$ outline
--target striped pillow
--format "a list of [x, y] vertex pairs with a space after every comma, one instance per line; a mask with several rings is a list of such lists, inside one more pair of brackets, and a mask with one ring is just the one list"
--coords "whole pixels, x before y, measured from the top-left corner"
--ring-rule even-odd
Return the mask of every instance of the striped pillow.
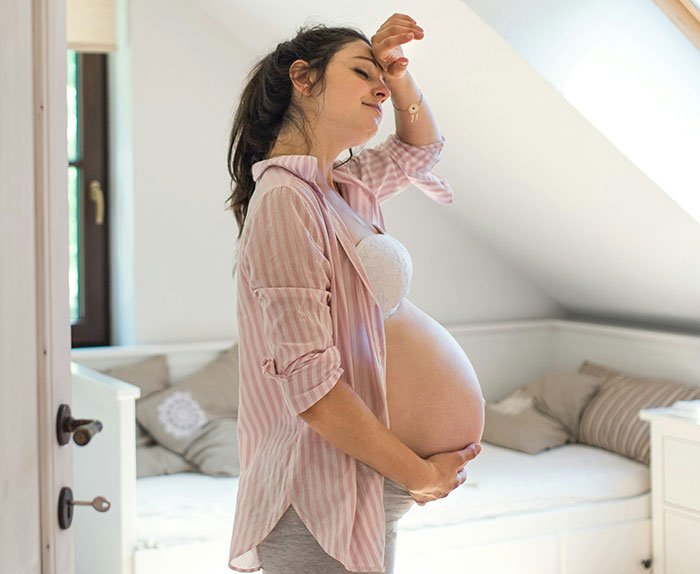
[[669, 406], [678, 400], [692, 400], [700, 398], [700, 386], [687, 385], [661, 379], [639, 377], [627, 374], [619, 374], [605, 382], [598, 393], [584, 410], [581, 420], [579, 442], [609, 450], [636, 460], [647, 465], [650, 463], [650, 442], [649, 423], [638, 418], [638, 413], [641, 409]]

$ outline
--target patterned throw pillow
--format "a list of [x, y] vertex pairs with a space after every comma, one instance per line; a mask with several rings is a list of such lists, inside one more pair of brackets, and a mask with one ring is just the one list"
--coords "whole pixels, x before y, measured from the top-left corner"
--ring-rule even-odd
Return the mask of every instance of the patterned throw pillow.
[[[208, 474], [225, 473], [235, 466], [232, 457], [238, 457], [236, 432], [222, 433], [223, 428], [232, 428], [230, 423], [218, 423], [218, 419], [236, 419], [238, 410], [239, 374], [238, 345], [237, 343], [204, 367], [163, 390], [150, 395], [136, 405], [136, 418], [160, 444], [181, 455]], [[229, 455], [220, 456], [223, 451]], [[224, 439], [229, 442], [222, 445]]]
[[[136, 401], [136, 405], [153, 393], [168, 387], [169, 371], [166, 355], [157, 355], [140, 361], [124, 365], [120, 365], [100, 371], [115, 378], [137, 386], [141, 389], [141, 395]], [[148, 435], [140, 424], [136, 421], [136, 446], [151, 446], [157, 443]]]
[[647, 465], [650, 465], [650, 440], [649, 423], [638, 418], [639, 411], [648, 408], [671, 406], [676, 400], [692, 400], [700, 398], [700, 386], [688, 385], [661, 379], [639, 377], [623, 373], [608, 379], [584, 411], [581, 419], [580, 442], [612, 451], [636, 460]]

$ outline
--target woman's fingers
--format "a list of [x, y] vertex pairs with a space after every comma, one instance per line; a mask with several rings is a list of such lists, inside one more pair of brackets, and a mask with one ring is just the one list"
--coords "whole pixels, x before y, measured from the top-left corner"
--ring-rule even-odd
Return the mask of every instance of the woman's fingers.
[[423, 29], [417, 25], [416, 21], [408, 15], [399, 13], [395, 13], [382, 24], [373, 38], [376, 37], [378, 41], [384, 40], [386, 36], [396, 35], [398, 34], [412, 32], [415, 37], [423, 35]]
[[414, 32], [417, 34], [423, 33], [424, 31], [419, 25], [405, 24], [404, 23], [398, 24], [394, 23], [388, 26], [380, 28], [377, 32], [378, 36], [380, 34], [392, 35], [398, 33], [409, 31]]
[[392, 77], [402, 73], [408, 63], [400, 46], [414, 39], [420, 39], [424, 38], [424, 32], [414, 19], [405, 14], [395, 13], [381, 25], [377, 32], [371, 37], [372, 51], [384, 70], [391, 70]]
[[[378, 40], [373, 37], [372, 42], [373, 51], [379, 54], [382, 59], [392, 50], [414, 39], [420, 39], [423, 37], [417, 38], [413, 34], [407, 33], [405, 34], [399, 34]], [[403, 53], [398, 53], [396, 56], [403, 57]]]
[[380, 31], [371, 38], [372, 44], [385, 42], [393, 38], [401, 38], [405, 40], [409, 38], [409, 34], [416, 39], [421, 39], [425, 36], [423, 30], [418, 27], [397, 26], [393, 26], [384, 31]]
[[416, 24], [416, 21], [408, 15], [399, 13], [395, 13], [383, 23], [380, 27], [380, 29], [385, 26], [389, 23], [396, 21], [406, 22], [407, 23]]

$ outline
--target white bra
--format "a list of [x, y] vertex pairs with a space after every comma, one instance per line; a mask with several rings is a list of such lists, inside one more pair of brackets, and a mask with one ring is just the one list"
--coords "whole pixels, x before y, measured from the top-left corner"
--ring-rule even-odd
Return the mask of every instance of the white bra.
[[397, 238], [385, 233], [374, 233], [361, 239], [356, 248], [356, 252], [361, 259], [375, 295], [384, 315], [385, 320], [398, 309], [401, 301], [409, 291], [412, 278], [413, 267], [410, 255], [405, 246]]

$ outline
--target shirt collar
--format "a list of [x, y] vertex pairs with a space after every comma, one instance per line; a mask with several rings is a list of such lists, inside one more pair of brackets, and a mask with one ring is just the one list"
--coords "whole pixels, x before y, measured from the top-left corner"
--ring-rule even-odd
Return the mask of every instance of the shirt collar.
[[[282, 155], [253, 163], [251, 169], [253, 180], [257, 183], [268, 168], [274, 166], [278, 166], [287, 170], [309, 183], [315, 183], [318, 166], [318, 160], [315, 156], [307, 155]], [[334, 166], [342, 162], [340, 161], [335, 161]], [[332, 170], [334, 175], [337, 170]]]

